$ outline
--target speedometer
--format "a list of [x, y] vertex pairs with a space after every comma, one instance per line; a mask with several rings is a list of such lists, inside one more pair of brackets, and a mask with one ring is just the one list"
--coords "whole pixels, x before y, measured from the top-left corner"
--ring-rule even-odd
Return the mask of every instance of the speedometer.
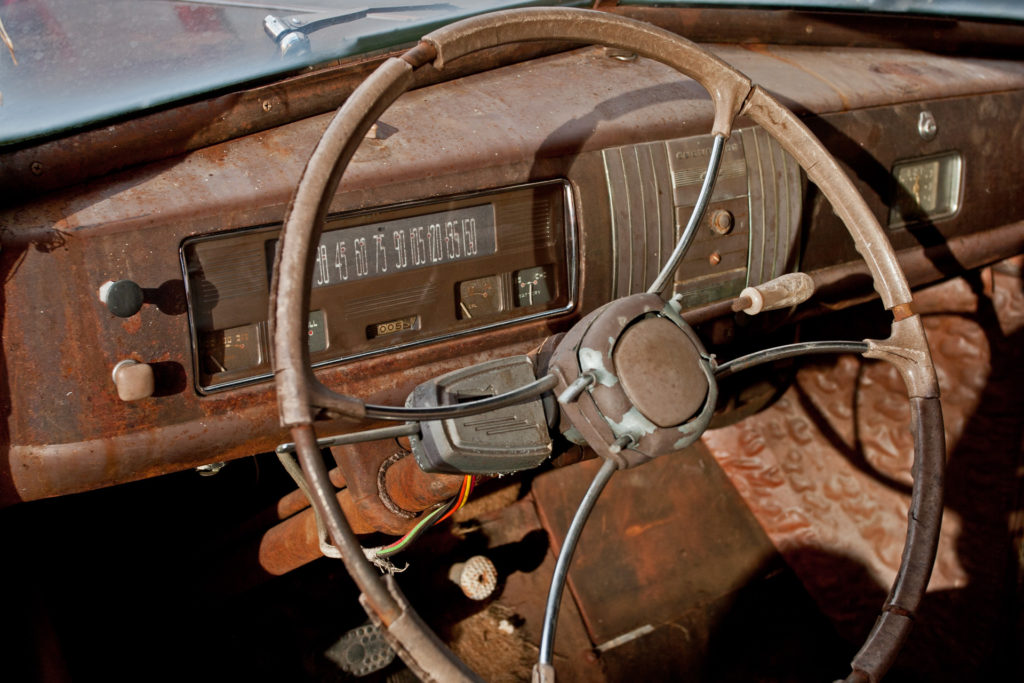
[[[568, 183], [550, 181], [497, 190], [327, 217], [316, 251], [311, 284], [310, 353], [315, 367], [447, 338], [481, 329], [565, 312], [573, 308], [576, 282], [575, 236]], [[184, 268], [193, 341], [197, 390], [203, 393], [270, 378], [270, 339], [266, 322], [271, 274], [280, 228], [279, 224], [190, 239], [182, 246], [181, 259]]]

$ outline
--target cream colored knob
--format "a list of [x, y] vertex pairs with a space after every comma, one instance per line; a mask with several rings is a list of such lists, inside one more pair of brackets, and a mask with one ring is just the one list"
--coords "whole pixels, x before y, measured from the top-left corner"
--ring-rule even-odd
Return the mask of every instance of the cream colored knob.
[[153, 395], [155, 386], [153, 370], [151, 365], [131, 360], [123, 360], [114, 367], [112, 377], [117, 390], [118, 396], [121, 400], [127, 402], [136, 401], [147, 398]]

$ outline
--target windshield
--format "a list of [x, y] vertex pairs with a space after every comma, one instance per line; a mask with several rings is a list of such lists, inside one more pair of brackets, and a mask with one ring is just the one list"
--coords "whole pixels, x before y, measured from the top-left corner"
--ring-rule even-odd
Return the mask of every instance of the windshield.
[[165, 0], [0, 0], [0, 16], [13, 50], [0, 46], [0, 145], [8, 145], [286, 73], [349, 56], [416, 41], [425, 31], [462, 17], [499, 8], [533, 4], [519, 0], [369, 0], [358, 5], [350, 0], [217, 0], [206, 2], [184, 2]]
[[[411, 43], [428, 30], [462, 17], [504, 7], [544, 4], [586, 5], [591, 3], [568, 0], [371, 0], [357, 5], [350, 0], [211, 0], [191, 3], [173, 0], [0, 0], [0, 20], [6, 30], [7, 48], [0, 46], [0, 146], [6, 146], [114, 119], [189, 98], [206, 95], [354, 55]], [[748, 1], [744, 3], [705, 0], [698, 4], [910, 12], [1024, 20], [1024, 4], [1011, 0], [831, 0]]]

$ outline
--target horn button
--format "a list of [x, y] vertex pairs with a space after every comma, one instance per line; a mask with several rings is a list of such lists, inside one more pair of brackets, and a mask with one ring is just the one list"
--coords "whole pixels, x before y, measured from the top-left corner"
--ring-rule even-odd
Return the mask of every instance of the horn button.
[[655, 294], [641, 294], [614, 301], [584, 317], [566, 334], [550, 358], [550, 369], [560, 381], [556, 389], [562, 409], [562, 432], [570, 440], [591, 446], [598, 455], [615, 461], [619, 468], [634, 466], [666, 453], [678, 451], [693, 443], [708, 426], [717, 398], [713, 361], [694, 332], [680, 316], [677, 302], [665, 302]]
[[681, 424], [699, 412], [705, 401], [708, 391], [708, 382], [701, 364], [700, 353], [686, 333], [667, 318], [654, 317], [643, 319], [628, 328], [621, 336], [613, 353], [614, 365], [625, 395], [636, 409], [658, 427], [670, 427]]

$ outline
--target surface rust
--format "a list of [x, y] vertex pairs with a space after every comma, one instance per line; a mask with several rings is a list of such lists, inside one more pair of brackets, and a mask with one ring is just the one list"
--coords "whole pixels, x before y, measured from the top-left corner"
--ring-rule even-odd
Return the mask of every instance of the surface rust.
[[408, 454], [388, 468], [385, 474], [385, 485], [392, 502], [400, 508], [412, 512], [419, 512], [442, 501], [450, 499], [458, 493], [464, 479], [463, 475], [441, 474], [428, 474], [421, 469], [412, 455]]

